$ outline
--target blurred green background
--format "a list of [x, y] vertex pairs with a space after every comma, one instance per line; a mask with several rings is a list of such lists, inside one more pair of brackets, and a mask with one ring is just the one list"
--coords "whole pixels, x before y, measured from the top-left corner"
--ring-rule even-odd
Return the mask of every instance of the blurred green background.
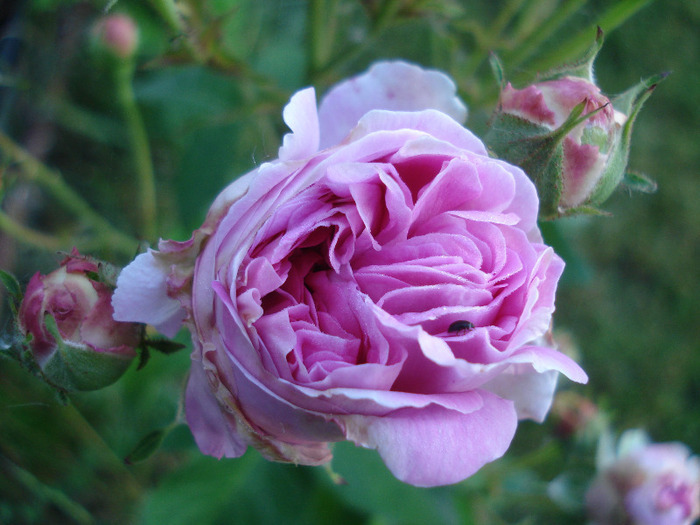
[[[383, 58], [401, 58], [449, 72], [471, 110], [467, 126], [482, 136], [498, 92], [486, 58], [492, 49], [502, 58], [507, 76], [520, 88], [540, 72], [578, 55], [591, 41], [599, 24], [607, 37], [597, 62], [597, 80], [604, 92], [615, 95], [645, 77], [664, 71], [672, 72], [648, 101], [635, 126], [630, 166], [658, 181], [658, 193], [646, 196], [618, 190], [605, 206], [612, 218], [567, 219], [543, 226], [549, 240], [568, 262], [559, 293], [555, 324], [569, 338], [590, 378], [588, 386], [559, 385], [593, 401], [616, 432], [640, 426], [657, 441], [681, 441], [700, 453], [700, 271], [699, 97], [700, 3], [679, 1], [529, 0], [494, 1], [420, 0], [213, 0], [85, 2], [63, 0], [3, 1], [0, 5], [0, 165], [1, 181], [0, 265], [26, 283], [34, 272], [54, 269], [58, 250], [79, 249], [124, 265], [137, 253], [138, 240], [185, 239], [201, 222], [209, 204], [225, 183], [276, 155], [282, 133], [281, 109], [292, 92], [311, 84], [319, 91]], [[0, 523], [139, 523], [150, 524], [287, 523], [416, 524], [585, 523], [580, 497], [593, 471], [596, 429], [570, 436], [561, 434], [561, 418], [555, 414], [544, 424], [522, 423], [510, 453], [460, 485], [428, 490], [406, 486], [393, 479], [374, 452], [338, 444], [333, 468], [348, 484], [336, 485], [326, 470], [264, 462], [254, 450], [238, 460], [217, 460], [199, 455], [186, 426], [178, 425], [152, 457], [129, 466], [123, 461], [143, 436], [174, 421], [189, 359], [186, 350], [172, 356], [156, 355], [141, 372], [132, 368], [120, 382], [102, 391], [77, 395], [64, 407], [50, 390], [8, 358], [0, 361]], [[98, 44], [94, 28], [106, 8], [131, 15], [139, 27], [140, 41], [133, 63], [115, 58]], [[145, 225], [137, 175], [153, 168], [157, 193], [156, 224]], [[109, 227], [59, 196], [52, 180], [59, 174], [80, 200], [109, 221]], [[138, 127], [143, 124], [152, 166], [139, 157]], [[10, 329], [9, 309], [3, 304], [1, 330]]]

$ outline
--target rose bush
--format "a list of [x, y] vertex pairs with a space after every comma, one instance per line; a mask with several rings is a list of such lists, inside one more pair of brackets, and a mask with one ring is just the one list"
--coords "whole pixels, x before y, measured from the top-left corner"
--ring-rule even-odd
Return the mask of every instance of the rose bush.
[[318, 108], [312, 87], [294, 94], [282, 115], [293, 132], [285, 136], [276, 161], [266, 163], [232, 183], [216, 198], [202, 227], [186, 242], [161, 241], [159, 248], [140, 255], [120, 275], [114, 301], [116, 319], [150, 323], [169, 336], [185, 321], [192, 333], [194, 349], [186, 399], [187, 421], [202, 452], [218, 457], [237, 457], [251, 444], [269, 459], [316, 465], [330, 460], [329, 443], [344, 439], [377, 450], [396, 477], [413, 485], [430, 486], [458, 482], [507, 451], [520, 417], [541, 420], [549, 408], [559, 371], [576, 381], [587, 380], [580, 367], [546, 343], [562, 261], [542, 240], [536, 221], [539, 204], [534, 186], [520, 169], [488, 156], [480, 140], [460, 125], [467, 113], [448, 76], [401, 62], [385, 62], [331, 89]]

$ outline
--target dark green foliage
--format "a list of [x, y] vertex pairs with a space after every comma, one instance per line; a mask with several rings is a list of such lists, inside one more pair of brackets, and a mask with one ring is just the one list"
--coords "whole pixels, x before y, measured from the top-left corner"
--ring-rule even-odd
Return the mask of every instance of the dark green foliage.
[[[377, 58], [402, 58], [450, 72], [471, 110], [468, 126], [481, 136], [500, 89], [488, 66], [488, 54], [495, 50], [516, 85], [525, 85], [543, 71], [582, 54], [599, 24], [607, 41], [596, 62], [596, 79], [606, 93], [616, 93], [659, 71], [674, 70], [637, 117], [624, 187], [648, 191], [652, 186], [632, 170], [647, 172], [659, 186], [654, 196], [616, 191], [605, 204], [612, 217], [581, 217], [544, 224], [544, 236], [568, 262], [557, 300], [556, 326], [571, 332], [591, 383], [575, 389], [607, 410], [615, 429], [645, 427], [656, 441], [683, 441], [700, 454], [700, 325], [696, 319], [700, 308], [700, 195], [697, 126], [700, 121], [699, 11], [693, 2], [580, 0], [452, 1], [337, 0], [315, 1], [180, 0], [189, 10], [188, 26], [180, 29], [164, 18], [157, 1], [120, 0], [113, 8], [132, 14], [142, 31], [133, 85], [151, 147], [158, 194], [159, 236], [185, 240], [200, 223], [215, 194], [232, 179], [275, 156], [282, 133], [281, 108], [294, 90], [313, 83], [321, 93], [336, 80], [360, 71]], [[558, 437], [553, 422], [521, 424], [509, 455], [456, 486], [427, 490], [402, 485], [389, 474], [375, 452], [337, 444], [333, 468], [348, 484], [335, 484], [325, 470], [266, 462], [254, 450], [235, 460], [202, 457], [179, 416], [190, 357], [177, 346], [190, 344], [184, 330], [175, 344], [148, 338], [149, 362], [141, 371], [132, 366], [120, 381], [101, 391], [73, 395], [64, 407], [48, 387], [9, 358], [0, 361], [0, 523], [284, 524], [584, 524], [579, 500], [593, 468], [594, 444]], [[22, 22], [23, 55], [13, 73], [18, 80], [11, 109], [1, 115], [0, 128], [63, 178], [95, 210], [128, 235], [137, 230], [133, 166], [108, 64], [91, 55], [89, 29], [107, 2], [29, 1]], [[59, 240], [61, 250], [69, 251], [76, 242], [82, 251], [125, 265], [137, 252], [114, 247], [55, 201], [51, 193], [29, 183], [21, 165], [2, 154], [2, 212], [23, 211], [25, 225]], [[37, 269], [47, 270], [55, 249], [2, 234], [0, 265], [16, 274], [23, 285]], [[18, 287], [2, 274], [4, 302]], [[330, 22], [308, 25], [316, 5]], [[1, 327], [9, 326], [11, 309], [4, 305]]]

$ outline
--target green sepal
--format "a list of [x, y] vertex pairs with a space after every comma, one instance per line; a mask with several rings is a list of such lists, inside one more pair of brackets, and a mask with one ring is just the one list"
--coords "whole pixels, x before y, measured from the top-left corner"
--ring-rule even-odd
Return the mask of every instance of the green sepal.
[[574, 216], [580, 215], [597, 216], [611, 217], [613, 215], [611, 213], [600, 209], [594, 206], [586, 205], [581, 205], [571, 208], [567, 209], [559, 213], [558, 218]]
[[562, 186], [561, 181], [562, 174], [563, 150], [560, 144], [562, 137], [547, 128], [510, 114], [498, 113], [493, 120], [484, 140], [495, 157], [505, 160], [520, 167], [535, 184], [540, 202], [540, 217], [546, 217], [555, 213], [560, 199]]
[[171, 429], [171, 427], [167, 427], [152, 431], [142, 438], [132, 450], [124, 459], [124, 464], [131, 465], [142, 461], [153, 455], [160, 447]]
[[46, 314], [44, 322], [46, 328], [55, 340], [56, 349], [42, 366], [42, 375], [48, 383], [64, 391], [87, 391], [101, 389], [115, 382], [124, 373], [131, 363], [131, 357], [111, 353], [99, 352], [87, 346], [72, 344], [63, 340], [53, 316]]
[[98, 281], [108, 286], [112, 289], [116, 288], [117, 279], [121, 271], [119, 267], [113, 264], [109, 263], [105, 261], [98, 261]]
[[642, 80], [638, 83], [617, 96], [610, 98], [615, 109], [626, 115], [631, 115], [635, 107], [639, 110], [644, 102], [650, 95], [659, 83], [663, 81], [670, 73], [661, 73]]
[[172, 354], [182, 349], [186, 348], [186, 344], [179, 343], [168, 339], [162, 338], [152, 338], [150, 339], [145, 339], [144, 344], [151, 349], [152, 349], [167, 355]]
[[143, 343], [138, 346], [138, 362], [136, 370], [138, 371], [143, 369], [146, 365], [150, 359], [150, 351], [148, 347]]
[[540, 219], [550, 220], [561, 216], [559, 208], [563, 185], [563, 140], [572, 130], [602, 109], [602, 107], [583, 115], [586, 104], [585, 100], [573, 108], [567, 119], [560, 127], [553, 131], [513, 115], [498, 112], [490, 125], [485, 141], [491, 151], [497, 157], [519, 166], [535, 183], [540, 203], [539, 214]]
[[614, 98], [612, 102], [614, 107], [619, 111], [625, 114], [627, 118], [622, 128], [619, 142], [611, 153], [603, 175], [587, 202], [592, 205], [598, 205], [604, 202], [620, 184], [625, 179], [629, 155], [633, 124], [639, 112], [658, 84], [665, 78], [668, 74], [658, 74], [643, 80], [620, 95]]
[[493, 52], [489, 56], [489, 63], [494, 76], [501, 90], [506, 86], [505, 74], [503, 65], [499, 57]]
[[657, 192], [658, 187], [657, 183], [648, 177], [646, 175], [634, 172], [626, 172], [622, 180], [622, 185], [631, 190], [649, 194]]
[[583, 55], [573, 62], [553, 69], [542, 75], [541, 80], [551, 80], [568, 76], [579, 77], [594, 83], [594, 62], [604, 43], [604, 34], [601, 28], [597, 27], [595, 39], [591, 45]]
[[22, 295], [20, 283], [19, 282], [14, 275], [4, 270], [0, 269], [0, 282], [7, 290], [14, 300], [20, 299]]

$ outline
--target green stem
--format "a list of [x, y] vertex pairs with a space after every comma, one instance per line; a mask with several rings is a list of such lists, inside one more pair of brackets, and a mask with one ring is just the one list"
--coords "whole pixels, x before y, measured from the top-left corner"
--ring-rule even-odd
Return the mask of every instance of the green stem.
[[17, 222], [7, 214], [0, 210], [0, 229], [20, 242], [34, 246], [47, 251], [56, 251], [66, 247], [66, 243], [55, 237], [41, 233], [25, 226]]
[[88, 511], [82, 506], [68, 497], [65, 493], [44, 483], [30, 472], [11, 461], [9, 458], [2, 457], [3, 466], [10, 475], [10, 479], [15, 481], [20, 484], [34, 495], [38, 499], [40, 503], [49, 503], [58, 508], [65, 516], [70, 518], [72, 522], [82, 525], [88, 525], [94, 523], [94, 520]]
[[195, 59], [196, 62], [201, 64], [206, 62], [206, 57], [199, 48], [192, 35], [178, 11], [173, 0], [151, 0], [151, 4], [174, 33], [181, 38], [180, 42], [188, 54]]
[[460, 72], [461, 78], [472, 78], [481, 65], [486, 61], [490, 53], [498, 50], [497, 48], [504, 38], [500, 35], [503, 31], [519, 12], [524, 0], [510, 0], [499, 12], [499, 14], [487, 29], [480, 34], [487, 38], [478, 40], [478, 47], [472, 51], [472, 55]]
[[182, 21], [177, 11], [177, 8], [172, 0], [151, 0], [151, 3], [156, 11], [160, 14], [161, 18], [167, 23], [170, 28], [176, 32], [184, 32], [184, 27]]
[[308, 53], [309, 73], [308, 77], [313, 77], [316, 71], [320, 70], [326, 62], [328, 51], [325, 47], [326, 41], [324, 37], [325, 27], [328, 22], [326, 15], [326, 0], [310, 0], [309, 5], [308, 19], [309, 29], [309, 49]]
[[116, 94], [125, 117], [130, 152], [134, 169], [136, 170], [136, 198], [140, 215], [140, 236], [149, 241], [153, 241], [156, 234], [156, 195], [155, 180], [151, 158], [151, 153], [145, 126], [136, 102], [132, 86], [134, 66], [131, 59], [125, 59], [116, 66]]
[[38, 184], [47, 191], [68, 210], [75, 214], [82, 223], [94, 229], [96, 234], [103, 240], [103, 245], [132, 256], [139, 241], [115, 228], [103, 217], [92, 209], [89, 204], [66, 183], [58, 172], [51, 170], [31, 155], [6, 135], [0, 131], [0, 150], [11, 160], [17, 163], [20, 170], [25, 179]]

